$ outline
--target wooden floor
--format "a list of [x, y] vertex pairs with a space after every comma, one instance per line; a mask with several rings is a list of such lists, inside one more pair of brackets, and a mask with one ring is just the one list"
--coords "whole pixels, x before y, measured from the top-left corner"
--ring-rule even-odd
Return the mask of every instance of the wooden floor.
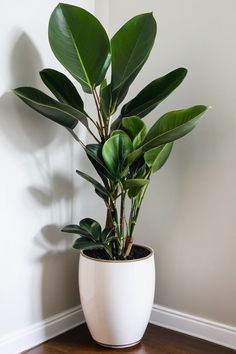
[[37, 347], [25, 352], [28, 354], [106, 354], [122, 353], [137, 354], [229, 354], [236, 353], [236, 351], [193, 337], [153, 325], [149, 325], [142, 342], [133, 348], [121, 349], [109, 349], [98, 346], [92, 339], [85, 324], [84, 324], [66, 333], [52, 339]]

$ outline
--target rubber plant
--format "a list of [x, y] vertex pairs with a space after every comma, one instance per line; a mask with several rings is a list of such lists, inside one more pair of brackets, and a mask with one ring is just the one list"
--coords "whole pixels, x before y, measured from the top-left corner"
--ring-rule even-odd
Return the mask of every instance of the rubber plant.
[[[197, 105], [189, 108], [172, 111], [162, 115], [149, 130], [143, 119], [180, 85], [187, 73], [186, 68], [178, 68], [161, 77], [154, 80], [142, 89], [134, 98], [122, 105], [130, 86], [148, 59], [156, 37], [156, 22], [152, 13], [145, 13], [134, 17], [124, 24], [110, 40], [104, 28], [98, 19], [84, 9], [61, 2], [51, 14], [48, 31], [50, 46], [57, 59], [80, 85], [85, 93], [93, 96], [97, 112], [97, 117], [88, 115], [84, 106], [84, 102], [74, 85], [66, 75], [53, 69], [45, 69], [40, 72], [41, 79], [55, 97], [51, 97], [35, 88], [29, 87], [21, 87], [14, 90], [15, 94], [34, 110], [64, 127], [81, 146], [94, 168], [98, 176], [98, 180], [82, 171], [76, 171], [79, 176], [92, 184], [97, 195], [104, 201], [106, 213], [106, 223], [103, 228], [96, 220], [89, 218], [82, 219], [79, 224], [65, 226], [61, 231], [79, 235], [73, 245], [74, 249], [84, 249], [94, 247], [104, 248], [109, 259], [125, 259], [130, 256], [135, 228], [144, 196], [153, 173], [157, 172], [166, 162], [172, 149], [174, 141], [181, 138], [193, 130], [196, 124], [208, 108], [203, 105]], [[76, 127], [82, 124], [95, 141], [86, 145], [76, 133]], [[106, 74], [111, 66], [110, 75]]]

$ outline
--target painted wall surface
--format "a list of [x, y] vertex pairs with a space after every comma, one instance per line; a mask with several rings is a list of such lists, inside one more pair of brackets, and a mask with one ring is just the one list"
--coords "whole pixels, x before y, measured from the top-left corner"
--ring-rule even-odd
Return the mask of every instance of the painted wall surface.
[[118, 0], [110, 0], [110, 30], [113, 34], [126, 20], [139, 13], [153, 11], [158, 21], [158, 34], [156, 43], [149, 59], [129, 93], [129, 97], [133, 97], [143, 86], [158, 77], [178, 67], [183, 66], [189, 69], [189, 73], [183, 84], [144, 121], [151, 124], [164, 112], [197, 104], [205, 104], [213, 107], [192, 133], [180, 141], [176, 142], [171, 156], [167, 164], [153, 179], [144, 203], [137, 230], [137, 241], [151, 245], [155, 249], [157, 264], [157, 282], [155, 302], [174, 309], [236, 326], [236, 192], [236, 157], [235, 153], [236, 109], [235, 89], [236, 73], [235, 67], [236, 51], [234, 36], [236, 29], [235, 15], [236, 11], [236, 4], [235, 0], [218, 1], [210, 0], [206, 1], [186, 0], [171, 1], [167, 0]]
[[[232, 0], [199, 2], [191, 0], [170, 1], [110, 0], [108, 14], [108, 0], [95, 1], [89, 0], [69, 1], [95, 12], [113, 34], [121, 24], [135, 14], [153, 10], [158, 20], [158, 39], [151, 56], [129, 93], [130, 98], [150, 81], [179, 66], [186, 66], [189, 70], [189, 74], [183, 85], [146, 120], [150, 124], [165, 111], [201, 103], [209, 104], [214, 107], [193, 133], [176, 144], [171, 157], [166, 166], [154, 177], [145, 201], [137, 230], [137, 241], [153, 246], [157, 256], [157, 288], [155, 302], [178, 310], [230, 324], [236, 325], [236, 286], [235, 185], [236, 175], [234, 138], [235, 126], [235, 74], [236, 50], [234, 44], [236, 2]], [[78, 254], [70, 250], [71, 237], [60, 233], [61, 226], [88, 216], [101, 219], [101, 206], [91, 187], [76, 176], [74, 172], [78, 165], [81, 170], [88, 171], [89, 167], [79, 147], [73, 143], [67, 132], [32, 111], [8, 91], [12, 88], [25, 85], [35, 86], [47, 91], [40, 81], [38, 73], [42, 68], [51, 67], [64, 71], [51, 52], [47, 38], [47, 27], [49, 16], [57, 1], [47, 1], [33, 2], [28, 0], [4, 2], [0, 0], [0, 8], [5, 10], [1, 21], [0, 62], [1, 77], [0, 84], [0, 212], [1, 243], [0, 252], [0, 337], [31, 325], [78, 304], [77, 275]], [[80, 128], [81, 136], [86, 140], [85, 132]]]
[[[6, 1], [1, 0], [0, 5], [3, 15], [1, 19], [0, 66], [1, 73], [0, 88], [0, 159], [1, 163], [0, 184], [0, 245], [0, 337], [26, 327], [41, 320], [77, 305], [79, 301], [77, 283], [77, 274], [78, 254], [70, 249], [72, 238], [60, 232], [60, 228], [67, 223], [77, 222], [85, 216], [98, 217], [99, 203], [93, 199], [93, 189], [75, 175], [75, 169], [79, 167], [86, 172], [88, 168], [86, 159], [78, 146], [74, 144], [67, 131], [34, 112], [8, 90], [20, 86], [32, 86], [40, 88], [47, 92], [40, 80], [38, 73], [42, 68], [51, 67], [64, 70], [54, 57], [49, 46], [47, 36], [47, 27], [50, 14], [58, 2], [42, 0], [38, 2], [27, 0], [18, 1], [14, 0]], [[69, 1], [94, 12], [94, 1], [90, 0]], [[87, 139], [83, 130], [80, 128], [83, 139]]]

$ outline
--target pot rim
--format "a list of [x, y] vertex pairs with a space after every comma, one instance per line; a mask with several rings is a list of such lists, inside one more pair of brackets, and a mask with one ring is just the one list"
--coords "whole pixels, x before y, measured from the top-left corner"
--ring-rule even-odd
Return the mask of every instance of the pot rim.
[[153, 248], [149, 247], [149, 246], [137, 244], [133, 244], [133, 246], [136, 246], [144, 248], [150, 251], [150, 254], [144, 257], [138, 259], [126, 260], [112, 260], [98, 259], [85, 255], [84, 252], [86, 250], [80, 250], [80, 255], [90, 260], [97, 262], [112, 263], [112, 264], [117, 263], [125, 264], [128, 263], [143, 261], [153, 256], [154, 256], [154, 252]]

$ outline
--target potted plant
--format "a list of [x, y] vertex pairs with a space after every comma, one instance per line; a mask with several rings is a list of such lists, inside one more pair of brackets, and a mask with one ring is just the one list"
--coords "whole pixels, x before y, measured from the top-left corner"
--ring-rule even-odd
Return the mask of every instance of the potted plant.
[[[45, 69], [40, 72], [40, 77], [56, 98], [50, 97], [37, 89], [29, 87], [21, 87], [14, 90], [15, 94], [37, 112], [63, 126], [81, 146], [91, 163], [99, 179], [93, 177], [80, 170], [76, 171], [79, 176], [93, 185], [96, 195], [104, 200], [106, 215], [106, 224], [102, 226], [95, 220], [88, 218], [81, 220], [79, 225], [66, 225], [61, 231], [78, 235], [72, 247], [80, 251], [79, 281], [82, 306], [89, 329], [94, 339], [100, 344], [113, 347], [126, 347], [134, 345], [141, 340], [149, 319], [153, 300], [155, 284], [154, 251], [147, 246], [133, 245], [133, 237], [143, 199], [153, 173], [158, 171], [168, 159], [174, 141], [184, 136], [191, 131], [207, 109], [204, 105], [169, 112], [160, 117], [149, 130], [143, 118], [163, 101], [185, 78], [187, 69], [179, 68], [151, 82], [131, 100], [121, 105], [132, 83], [145, 63], [153, 46], [156, 34], [156, 22], [151, 12], [136, 16], [123, 25], [110, 41], [102, 25], [92, 14], [81, 8], [66, 4], [59, 4], [51, 15], [49, 23], [49, 40], [52, 50], [59, 61], [80, 84], [84, 92], [93, 96], [97, 112], [97, 117], [92, 117], [87, 114], [83, 101], [73, 83], [62, 73], [52, 69]], [[79, 123], [86, 127], [94, 142], [86, 145], [78, 136], [75, 129]], [[111, 65], [110, 79], [106, 79], [107, 71]]]

